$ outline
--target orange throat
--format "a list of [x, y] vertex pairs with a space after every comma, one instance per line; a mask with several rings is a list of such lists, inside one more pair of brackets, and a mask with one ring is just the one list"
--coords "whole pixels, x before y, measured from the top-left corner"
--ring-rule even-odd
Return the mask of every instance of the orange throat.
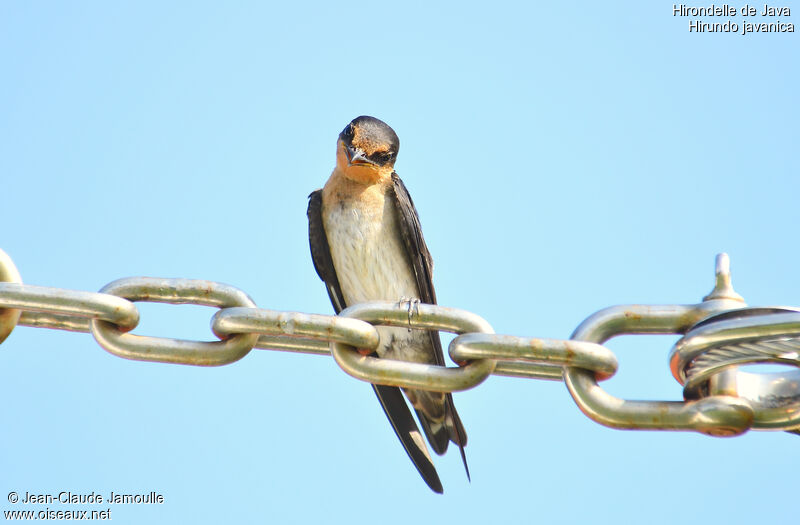
[[380, 167], [370, 164], [350, 164], [342, 144], [340, 142], [337, 152], [337, 169], [343, 176], [352, 181], [364, 184], [370, 185], [390, 177], [393, 171], [393, 167]]

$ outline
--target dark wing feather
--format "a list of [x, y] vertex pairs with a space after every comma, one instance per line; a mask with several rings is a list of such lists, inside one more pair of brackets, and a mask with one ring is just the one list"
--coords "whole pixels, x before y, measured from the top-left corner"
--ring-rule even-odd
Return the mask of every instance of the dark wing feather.
[[[399, 388], [389, 386], [372, 384], [374, 391], [391, 424], [408, 455], [424, 480], [433, 491], [439, 493], [443, 492], [442, 485], [417, 426]], [[322, 218], [322, 190], [316, 190], [310, 194], [307, 215], [309, 223], [309, 239], [312, 258], [316, 272], [325, 283], [332, 304], [336, 313], [340, 313], [347, 306], [344, 299], [332, 259]]]
[[[432, 281], [433, 261], [424, 239], [418, 215], [412, 199], [404, 184], [397, 174], [393, 172], [392, 177], [396, 208], [398, 213], [400, 231], [409, 257], [415, 273], [418, 287], [420, 291], [420, 299], [423, 303], [436, 304], [436, 297]], [[444, 361], [440, 341], [436, 346], [436, 351], [437, 364], [444, 365]]]
[[385, 413], [408, 455], [426, 483], [436, 493], [443, 494], [443, 488], [437, 472], [423, 440], [422, 436], [404, 398], [400, 388], [391, 386], [372, 384], [374, 391]]
[[310, 193], [307, 214], [309, 225], [309, 240], [312, 258], [315, 269], [321, 280], [325, 282], [327, 291], [334, 309], [338, 315], [346, 306], [332, 260], [322, 218], [322, 189]]
[[[436, 304], [436, 297], [432, 279], [433, 267], [433, 261], [423, 236], [418, 214], [411, 198], [403, 182], [397, 174], [393, 173], [392, 178], [400, 232], [408, 255], [413, 268], [420, 293], [420, 299], [423, 303]], [[443, 453], [447, 446], [447, 441], [451, 440], [459, 446], [468, 477], [469, 473], [464, 452], [467, 441], [467, 436], [453, 403], [452, 394], [448, 393], [446, 397], [446, 404], [453, 421], [453, 432], [449, 435], [443, 432], [431, 437], [428, 426], [423, 420], [423, 426], [432, 444], [439, 453]], [[431, 341], [435, 351], [436, 363], [441, 366], [445, 365], [441, 343], [438, 332], [429, 331]]]

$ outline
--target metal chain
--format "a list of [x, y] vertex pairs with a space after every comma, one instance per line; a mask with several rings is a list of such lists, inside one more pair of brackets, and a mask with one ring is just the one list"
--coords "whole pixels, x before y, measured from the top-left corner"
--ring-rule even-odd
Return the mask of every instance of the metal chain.
[[[621, 334], [683, 334], [695, 327], [692, 334], [720, 312], [743, 311], [744, 301], [732, 290], [726, 255], [718, 256], [715, 291], [695, 305], [627, 305], [610, 307], [593, 314], [578, 327], [569, 340], [519, 337], [495, 334], [490, 324], [475, 313], [436, 305], [383, 302], [357, 303], [335, 316], [260, 309], [243, 291], [225, 284], [199, 280], [138, 277], [120, 279], [107, 285], [97, 293], [23, 284], [12, 260], [0, 249], [0, 344], [17, 325], [91, 333], [99, 345], [110, 353], [127, 359], [217, 367], [239, 360], [255, 348], [330, 355], [347, 374], [364, 381], [425, 390], [452, 392], [476, 387], [491, 374], [564, 381], [580, 409], [593, 420], [616, 429], [689, 430], [717, 436], [741, 434], [752, 428], [787, 430], [800, 428], [800, 392], [782, 392], [785, 407], [760, 406], [755, 398], [764, 394], [761, 390], [748, 396], [735, 390], [714, 388], [714, 378], [731, 370], [732, 364], [717, 357], [712, 370], [703, 374], [704, 383], [697, 382], [695, 369], [709, 360], [706, 350], [686, 349], [698, 336], [688, 342], [680, 341], [673, 351], [673, 374], [687, 386], [685, 401], [633, 401], [614, 398], [597, 384], [613, 376], [619, 366], [615, 355], [602, 343]], [[219, 308], [211, 320], [211, 328], [219, 340], [209, 342], [131, 335], [139, 320], [138, 301], [213, 306]], [[458, 366], [446, 367], [369, 357], [380, 341], [376, 324], [458, 333], [448, 346], [449, 355]], [[762, 315], [759, 321], [772, 340], [800, 336], [800, 311], [790, 320], [784, 310], [778, 323], [769, 323]], [[783, 353], [773, 360], [799, 366]], [[768, 411], [781, 412], [779, 420], [769, 417]], [[739, 352], [732, 358], [745, 362]]]

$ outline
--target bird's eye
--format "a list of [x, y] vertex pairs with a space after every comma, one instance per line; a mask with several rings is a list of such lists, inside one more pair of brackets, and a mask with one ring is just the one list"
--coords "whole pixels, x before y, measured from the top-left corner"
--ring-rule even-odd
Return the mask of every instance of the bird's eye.
[[391, 152], [381, 152], [376, 155], [377, 160], [382, 164], [384, 164], [388, 162], [392, 159], [393, 155]]
[[347, 125], [345, 129], [343, 130], [342, 134], [347, 137], [352, 137], [353, 135], [353, 127], [352, 123]]

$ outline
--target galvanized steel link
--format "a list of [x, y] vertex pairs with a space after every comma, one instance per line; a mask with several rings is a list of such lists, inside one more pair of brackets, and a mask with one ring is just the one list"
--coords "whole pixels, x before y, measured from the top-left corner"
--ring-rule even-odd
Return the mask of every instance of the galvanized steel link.
[[617, 359], [611, 351], [601, 345], [588, 342], [538, 338], [528, 338], [506, 335], [467, 333], [456, 338], [451, 342], [449, 351], [454, 360], [461, 361], [480, 359], [496, 359], [497, 363], [493, 373], [499, 375], [554, 380], [563, 380], [564, 366], [579, 367], [593, 372], [598, 380], [608, 379], [615, 374], [618, 367]]
[[254, 333], [260, 335], [257, 347], [320, 354], [330, 354], [329, 346], [331, 341], [341, 342], [362, 348], [374, 349], [378, 346], [379, 335], [373, 326], [363, 321], [327, 315], [286, 312], [254, 308], [232, 307], [218, 311], [212, 319], [212, 329], [220, 338], [236, 334]]
[[135, 327], [139, 320], [139, 312], [131, 302], [125, 299], [106, 294], [14, 283], [3, 283], [2, 288], [3, 293], [0, 297], [0, 306], [24, 309], [27, 316], [22, 316], [22, 324], [33, 323], [41, 327], [54, 328], [51, 325], [77, 318], [86, 323], [92, 319], [98, 319], [113, 323], [126, 331]]
[[[101, 346], [113, 354], [127, 359], [208, 366], [224, 365], [242, 359], [255, 345], [258, 338], [256, 334], [236, 334], [222, 341], [204, 342], [126, 334], [132, 327], [121, 326], [109, 321], [93, 318], [90, 322], [92, 335]], [[229, 285], [208, 281], [185, 279], [164, 279], [148, 277], [131, 277], [117, 280], [105, 286], [100, 292], [132, 301], [141, 301], [212, 306], [223, 308], [235, 306], [255, 307], [255, 303], [242, 291]]]
[[[2, 343], [11, 333], [17, 324], [21, 314], [21, 310], [7, 307], [5, 308], [0, 308], [0, 343]], [[0, 282], [21, 283], [21, 277], [16, 267], [10, 257], [2, 250], [0, 250]]]
[[[585, 369], [570, 367], [565, 370], [565, 382], [577, 405], [588, 417], [606, 426], [622, 429], [677, 430], [691, 430], [715, 436], [725, 436], [741, 434], [751, 427], [754, 416], [753, 409], [746, 400], [729, 396], [717, 396], [686, 402], [622, 400], [609, 394], [599, 387], [595, 378]], [[624, 334], [659, 334], [682, 333], [695, 323], [712, 312], [731, 307], [719, 301], [712, 304], [647, 306], [639, 305], [626, 305], [607, 308], [591, 316], [578, 327], [572, 335], [572, 339], [601, 344], [613, 337]]]
[[[491, 359], [478, 359], [458, 367], [445, 367], [429, 364], [415, 363], [370, 357], [359, 353], [355, 345], [331, 341], [331, 351], [335, 360], [346, 373], [364, 381], [408, 388], [448, 392], [472, 388], [486, 379], [494, 371], [495, 361]], [[460, 334], [476, 332], [493, 333], [491, 326], [480, 317], [467, 311], [439, 306], [407, 302], [372, 302], [350, 306], [338, 314], [345, 318], [355, 318], [375, 324], [422, 329], [446, 331]]]

